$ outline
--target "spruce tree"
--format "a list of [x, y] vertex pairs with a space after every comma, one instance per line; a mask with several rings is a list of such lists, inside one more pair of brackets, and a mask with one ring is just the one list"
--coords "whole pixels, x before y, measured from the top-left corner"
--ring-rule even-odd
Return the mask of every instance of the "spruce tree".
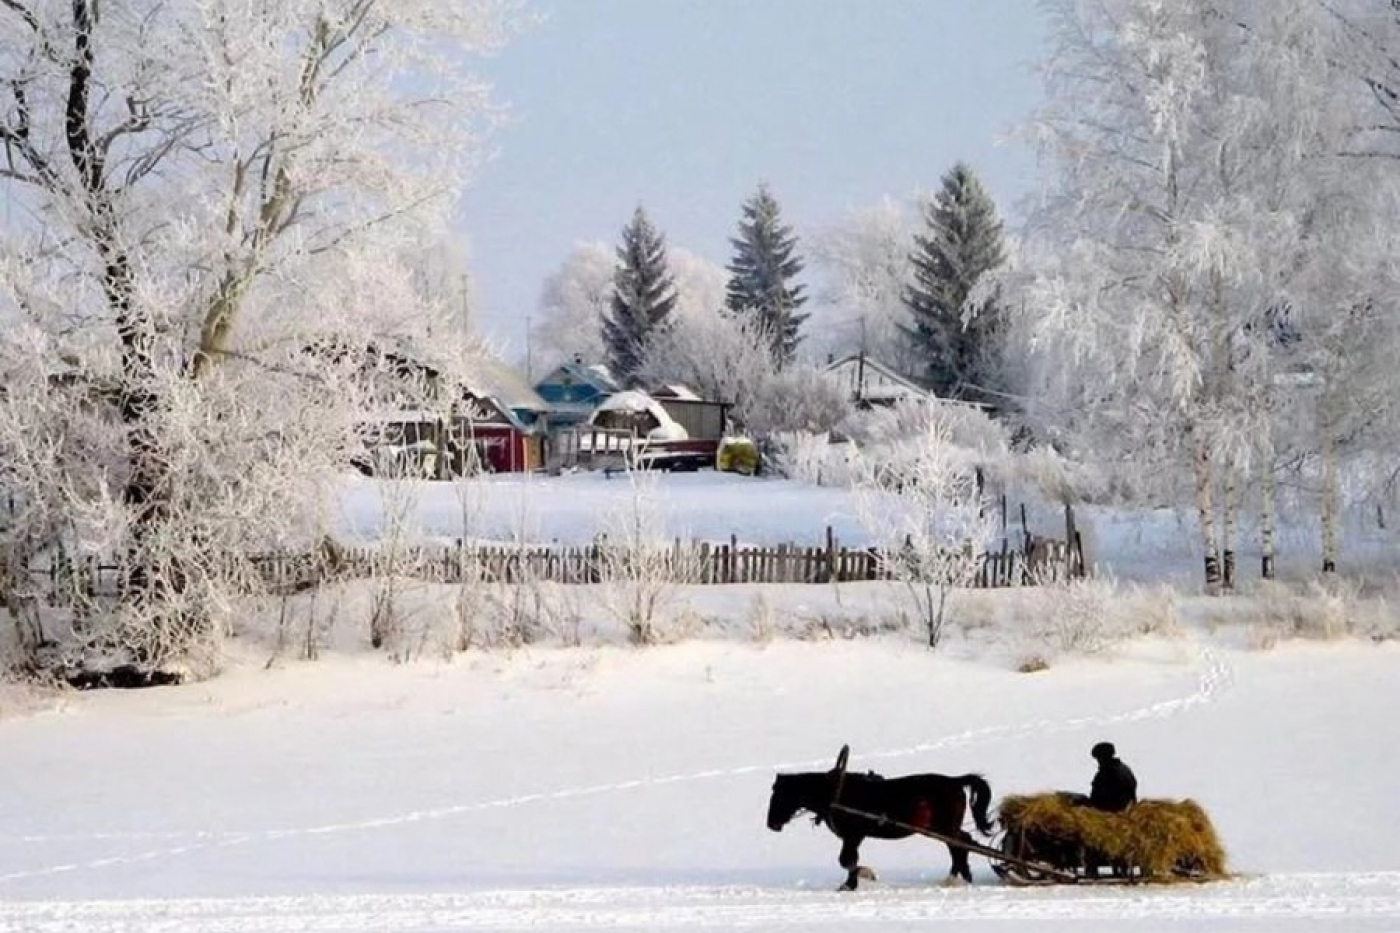
[[911, 257], [915, 280], [903, 296], [914, 323], [905, 329], [923, 366], [922, 376], [940, 397], [995, 400], [996, 376], [994, 367], [999, 313], [993, 304], [986, 305], [964, 327], [962, 307], [978, 277], [999, 265], [1004, 259], [1002, 226], [993, 203], [968, 165], [959, 162], [941, 179], [941, 188], [923, 210], [927, 233], [915, 236], [915, 249]]
[[726, 268], [732, 274], [727, 289], [726, 305], [732, 312], [757, 314], [765, 331], [771, 336], [774, 359], [782, 365], [792, 360], [801, 337], [799, 328], [809, 315], [798, 312], [806, 300], [802, 286], [792, 281], [803, 268], [803, 262], [795, 256], [796, 239], [790, 227], [781, 223], [779, 207], [766, 185], [760, 185], [754, 196], [743, 204], [738, 237], [730, 238], [735, 254]]
[[674, 281], [668, 270], [664, 236], [657, 230], [639, 205], [629, 223], [623, 230], [621, 243], [617, 250], [617, 263], [609, 308], [603, 313], [602, 334], [612, 374], [624, 385], [631, 384], [642, 364], [649, 340], [664, 322], [676, 303]]

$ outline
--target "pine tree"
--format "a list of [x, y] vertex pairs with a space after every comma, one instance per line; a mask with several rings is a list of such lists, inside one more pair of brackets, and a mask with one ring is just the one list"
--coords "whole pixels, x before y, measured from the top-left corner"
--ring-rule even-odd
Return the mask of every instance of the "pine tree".
[[774, 359], [781, 365], [792, 360], [801, 337], [799, 331], [808, 314], [798, 312], [806, 300], [802, 286], [791, 281], [803, 268], [803, 262], [794, 255], [796, 240], [791, 227], [781, 224], [779, 207], [766, 185], [760, 185], [754, 196], [743, 204], [738, 236], [730, 239], [735, 253], [727, 268], [731, 275], [727, 290], [726, 306], [732, 311], [758, 314], [765, 331], [771, 335]]
[[609, 309], [603, 314], [602, 333], [609, 364], [615, 377], [626, 386], [632, 382], [642, 364], [649, 340], [666, 319], [677, 301], [674, 281], [668, 270], [664, 236], [657, 230], [639, 205], [622, 235], [622, 242], [617, 251], [618, 264], [614, 274], [613, 291]]
[[994, 356], [998, 314], [994, 305], [985, 306], [964, 327], [962, 307], [978, 277], [1001, 264], [1004, 258], [1002, 226], [993, 203], [969, 167], [959, 162], [941, 179], [941, 189], [925, 207], [926, 234], [915, 236], [915, 249], [910, 258], [914, 268], [914, 282], [903, 297], [915, 323], [905, 330], [924, 364], [923, 376], [938, 396], [952, 398], [995, 398], [986, 391], [995, 388]]

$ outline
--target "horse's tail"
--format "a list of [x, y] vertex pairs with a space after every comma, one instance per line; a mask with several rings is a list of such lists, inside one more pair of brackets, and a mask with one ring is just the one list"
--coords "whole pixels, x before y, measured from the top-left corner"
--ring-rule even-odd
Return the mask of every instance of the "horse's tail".
[[957, 779], [959, 784], [968, 788], [971, 796], [970, 808], [978, 830], [984, 835], [990, 835], [996, 830], [988, 816], [988, 810], [991, 800], [991, 789], [989, 783], [979, 774], [967, 774]]

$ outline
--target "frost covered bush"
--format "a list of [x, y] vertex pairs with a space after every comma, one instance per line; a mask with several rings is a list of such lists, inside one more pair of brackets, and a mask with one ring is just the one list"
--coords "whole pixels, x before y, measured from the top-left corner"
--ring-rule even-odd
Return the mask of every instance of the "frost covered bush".
[[929, 406], [930, 417], [921, 424], [917, 433], [900, 443], [900, 457], [892, 462], [881, 447], [863, 451], [857, 460], [858, 474], [855, 502], [858, 520], [877, 545], [882, 571], [902, 585], [901, 591], [913, 616], [924, 626], [929, 647], [937, 647], [941, 639], [950, 595], [956, 589], [971, 585], [979, 570], [994, 529], [994, 520], [983, 500], [976, 453], [953, 442], [958, 420], [950, 406]]
[[1017, 456], [1014, 462], [1014, 478], [1036, 489], [1051, 501], [1063, 503], [1095, 501], [1105, 493], [1106, 485], [1099, 472], [1087, 464], [1065, 457], [1050, 446], [1038, 445]]
[[1267, 581], [1259, 585], [1248, 619], [1249, 641], [1254, 648], [1269, 649], [1281, 641], [1293, 639], [1332, 640], [1356, 634], [1376, 640], [1394, 638], [1398, 630], [1391, 602], [1383, 595], [1363, 596], [1359, 581], [1340, 578], [1326, 581], [1309, 581], [1301, 591], [1285, 583]]
[[734, 417], [747, 433], [760, 439], [769, 438], [780, 432], [800, 431], [814, 433], [830, 432], [845, 420], [852, 412], [852, 403], [840, 386], [823, 372], [811, 366], [791, 365], [782, 370], [771, 374], [753, 387], [749, 395], [735, 400]]
[[774, 435], [769, 446], [772, 471], [795, 481], [814, 485], [846, 487], [851, 485], [856, 475], [855, 466], [856, 450], [852, 442], [833, 440], [830, 432], [784, 431]]
[[1030, 635], [1033, 641], [1056, 655], [1091, 655], [1100, 653], [1129, 634], [1119, 615], [1113, 611], [1115, 587], [1109, 580], [1085, 578], [1045, 586], [1038, 590], [1032, 604]]

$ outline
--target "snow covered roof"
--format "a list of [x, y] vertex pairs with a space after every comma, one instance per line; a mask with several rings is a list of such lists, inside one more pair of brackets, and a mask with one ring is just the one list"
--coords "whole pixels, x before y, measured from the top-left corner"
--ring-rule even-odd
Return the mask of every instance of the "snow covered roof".
[[541, 385], [552, 382], [567, 382], [590, 385], [602, 393], [610, 393], [618, 391], [622, 387], [605, 364], [585, 364], [578, 358], [562, 363], [535, 385]]
[[626, 390], [614, 394], [603, 400], [597, 407], [589, 419], [590, 424], [597, 423], [599, 415], [609, 412], [644, 412], [650, 414], [659, 425], [647, 435], [653, 439], [684, 439], [689, 436], [685, 428], [673, 419], [660, 402], [643, 392], [632, 390]]
[[[862, 396], [868, 398], [929, 398], [936, 397], [932, 391], [919, 385], [912, 380], [877, 360], [867, 356], [862, 359], [859, 354], [853, 354], [834, 361], [827, 366], [826, 372], [835, 374], [853, 366], [863, 369], [863, 378], [866, 383]], [[879, 376], [882, 385], [869, 385], [871, 375]]]
[[828, 375], [841, 378], [845, 388], [849, 389], [855, 398], [868, 402], [933, 401], [951, 405], [964, 405], [984, 410], [989, 407], [981, 403], [940, 397], [934, 392], [877, 360], [867, 356], [862, 359], [861, 354], [852, 354], [829, 363], [825, 371]]
[[663, 385], [652, 393], [655, 397], [682, 401], [704, 401], [697, 393], [686, 385], [677, 383]]
[[643, 392], [632, 390], [625, 390], [611, 395], [596, 406], [596, 411], [648, 411], [658, 416], [658, 420], [670, 417], [655, 399]]
[[493, 398], [509, 409], [542, 412], [548, 411], [550, 407], [518, 370], [498, 359], [485, 357], [473, 363], [464, 383], [470, 392], [480, 398]]

